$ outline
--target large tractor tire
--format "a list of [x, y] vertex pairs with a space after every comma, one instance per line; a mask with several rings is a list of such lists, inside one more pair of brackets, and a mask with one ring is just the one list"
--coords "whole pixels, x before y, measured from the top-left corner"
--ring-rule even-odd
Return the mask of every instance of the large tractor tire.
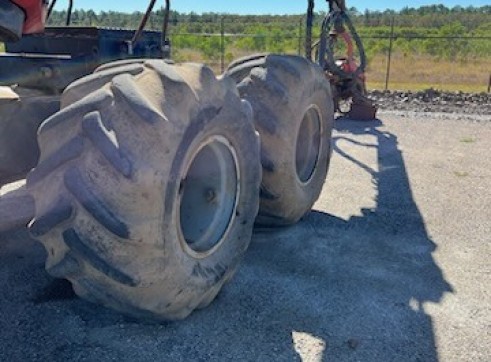
[[[68, 88], [62, 100], [63, 109], [42, 124], [38, 135], [41, 152], [40, 164], [28, 176], [27, 185], [35, 200], [36, 215], [30, 226], [31, 234], [42, 241], [47, 251], [46, 269], [52, 276], [69, 279], [78, 295], [90, 301], [97, 302], [136, 317], [164, 320], [183, 319], [195, 309], [207, 306], [215, 297], [224, 283], [232, 276], [249, 244], [255, 217], [258, 210], [258, 197], [261, 172], [259, 161], [259, 140], [253, 126], [250, 105], [240, 100], [234, 82], [226, 77], [217, 79], [208, 67], [196, 64], [170, 65], [157, 59], [118, 67], [109, 67], [78, 81]], [[87, 95], [79, 100], [71, 96], [82, 91]]]
[[31, 169], [37, 164], [39, 157], [39, 148], [37, 142], [37, 131], [41, 123], [47, 118], [60, 109], [60, 96], [48, 94], [42, 91], [16, 87], [18, 88], [10, 93], [18, 95], [15, 97], [2, 97], [0, 94], [0, 186], [10, 182], [24, 178]]
[[236, 81], [241, 96], [251, 103], [254, 114], [254, 124], [261, 137], [261, 160], [263, 171], [260, 196], [260, 208], [256, 223], [260, 225], [277, 226], [293, 224], [302, 218], [311, 208], [320, 195], [328, 170], [331, 153], [331, 135], [334, 121], [333, 104], [330, 85], [320, 67], [301, 57], [296, 56], [259, 54], [238, 60], [231, 64], [225, 74], [232, 77]]

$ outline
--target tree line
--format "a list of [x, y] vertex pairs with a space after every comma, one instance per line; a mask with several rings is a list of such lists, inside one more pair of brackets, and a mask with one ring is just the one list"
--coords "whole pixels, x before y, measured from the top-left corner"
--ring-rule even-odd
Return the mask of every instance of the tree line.
[[[415, 8], [406, 7], [399, 11], [388, 10], [382, 11], [367, 10], [362, 13], [354, 7], [349, 9], [350, 16], [355, 24], [369, 27], [376, 26], [389, 26], [393, 19], [398, 26], [409, 27], [439, 28], [448, 23], [458, 22], [462, 24], [467, 32], [473, 31], [483, 25], [491, 23], [491, 6], [469, 7], [456, 6], [451, 9], [442, 5], [432, 5]], [[292, 15], [244, 15], [209, 13], [198, 14], [193, 12], [189, 13], [181, 13], [171, 10], [170, 19], [173, 25], [179, 27], [183, 25], [195, 24], [196, 30], [203, 31], [207, 29], [216, 31], [222, 17], [225, 16], [230, 25], [237, 24], [236, 26], [229, 26], [229, 31], [233, 33], [240, 33], [243, 24], [262, 23], [279, 23], [295, 25], [304, 18], [304, 14]], [[72, 12], [72, 23], [76, 25], [133, 28], [137, 27], [143, 15], [142, 12], [125, 13], [114, 11], [103, 11], [96, 13], [92, 10], [77, 9]], [[55, 26], [63, 26], [67, 15], [66, 11], [53, 11], [49, 20], [48, 24]], [[157, 30], [160, 26], [160, 22], [163, 17], [163, 10], [156, 10], [150, 18], [149, 28]], [[319, 25], [325, 15], [325, 11], [318, 11], [316, 15], [316, 24]]]

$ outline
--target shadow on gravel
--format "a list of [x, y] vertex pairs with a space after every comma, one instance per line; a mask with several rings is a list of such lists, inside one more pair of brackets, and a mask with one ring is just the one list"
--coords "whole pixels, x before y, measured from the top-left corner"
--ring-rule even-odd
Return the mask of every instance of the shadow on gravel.
[[[436, 246], [425, 229], [425, 222], [413, 198], [404, 162], [395, 136], [380, 130], [381, 122], [361, 123], [338, 120], [336, 141], [341, 140], [378, 152], [378, 168], [374, 170], [338, 147], [334, 150], [372, 175], [373, 187], [377, 189], [377, 206], [347, 220], [321, 212], [312, 212], [303, 221], [292, 227], [268, 232], [256, 230], [245, 260], [234, 279], [208, 308], [194, 313], [184, 321], [154, 325], [130, 320], [110, 310], [73, 297], [69, 284], [52, 280], [45, 272], [43, 266], [45, 255], [43, 248], [29, 239], [25, 231], [0, 237], [0, 282], [5, 293], [0, 293], [0, 356], [0, 360], [59, 361], [207, 361], [294, 361], [308, 355], [310, 360], [341, 361], [438, 361], [438, 356], [431, 317], [425, 311], [425, 302], [439, 303], [444, 293], [453, 291], [432, 256]], [[368, 133], [376, 137], [377, 143], [373, 145], [358, 142], [355, 136]]]
[[[402, 361], [437, 361], [438, 357], [431, 317], [425, 313], [424, 302], [438, 303], [446, 292], [452, 292], [452, 288], [445, 280], [441, 270], [432, 257], [436, 246], [427, 233], [424, 220], [413, 198], [407, 172], [396, 136], [379, 130], [381, 121], [365, 123], [340, 120], [335, 124], [339, 135], [334, 138], [334, 151], [371, 174], [377, 193], [376, 208], [362, 210], [363, 215], [344, 220], [328, 214], [314, 211], [297, 226], [269, 234], [259, 233], [255, 236], [265, 242], [252, 244], [247, 259], [249, 263], [262, 268], [256, 278], [271, 278], [270, 303], [261, 307], [270, 310], [257, 324], [282, 324], [273, 333], [283, 333], [283, 348], [290, 348], [291, 354], [288, 358], [300, 357], [317, 349], [323, 360]], [[336, 142], [341, 139], [366, 148], [377, 147], [378, 170], [372, 169], [338, 147]], [[351, 135], [371, 134], [377, 138], [377, 145], [363, 144], [353, 139]], [[271, 337], [259, 335], [258, 340]]]

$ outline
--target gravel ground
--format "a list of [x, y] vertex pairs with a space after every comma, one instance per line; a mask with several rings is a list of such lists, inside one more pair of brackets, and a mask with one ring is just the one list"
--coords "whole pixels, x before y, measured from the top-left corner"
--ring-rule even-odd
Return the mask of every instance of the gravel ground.
[[432, 89], [414, 92], [406, 91], [379, 91], [377, 90], [371, 91], [369, 95], [382, 110], [414, 110], [426, 112], [436, 112], [453, 113], [475, 115], [491, 116], [491, 93], [485, 93], [444, 92]]
[[379, 112], [380, 121], [367, 122], [337, 121], [334, 137], [335, 147], [330, 173], [321, 196], [314, 209], [303, 221], [292, 227], [276, 231], [256, 229], [250, 249], [237, 275], [211, 306], [180, 322], [157, 324], [141, 323], [75, 297], [68, 283], [50, 278], [44, 271], [44, 250], [21, 229], [0, 237], [0, 361], [188, 361], [192, 360], [307, 361], [491, 361], [490, 269], [491, 201], [491, 121], [487, 115], [428, 113], [400, 111]]

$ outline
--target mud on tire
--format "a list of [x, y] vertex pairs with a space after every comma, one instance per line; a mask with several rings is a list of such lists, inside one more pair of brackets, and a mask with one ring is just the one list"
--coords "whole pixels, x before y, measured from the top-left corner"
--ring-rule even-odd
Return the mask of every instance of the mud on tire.
[[231, 277], [249, 244], [255, 216], [257, 212], [260, 177], [259, 144], [246, 103], [240, 100], [234, 83], [230, 78], [217, 79], [209, 68], [195, 64], [171, 65], [157, 60], [108, 67], [76, 82], [67, 88], [62, 100], [62, 110], [43, 123], [38, 135], [41, 152], [40, 164], [28, 176], [28, 187], [36, 201], [36, 216], [30, 225], [31, 234], [42, 241], [47, 251], [46, 269], [52, 276], [70, 279], [78, 296], [100, 303], [133, 316], [156, 319], [182, 319], [195, 309], [204, 307], [212, 301], [226, 280]]
[[237, 60], [231, 64], [225, 74], [232, 77], [237, 83], [241, 97], [249, 101], [253, 108], [255, 126], [261, 137], [261, 160], [263, 171], [260, 196], [260, 208], [256, 224], [273, 226], [293, 224], [308, 212], [320, 195], [328, 170], [331, 153], [331, 136], [333, 124], [333, 103], [330, 86], [321, 68], [302, 57], [295, 56], [259, 54]]

